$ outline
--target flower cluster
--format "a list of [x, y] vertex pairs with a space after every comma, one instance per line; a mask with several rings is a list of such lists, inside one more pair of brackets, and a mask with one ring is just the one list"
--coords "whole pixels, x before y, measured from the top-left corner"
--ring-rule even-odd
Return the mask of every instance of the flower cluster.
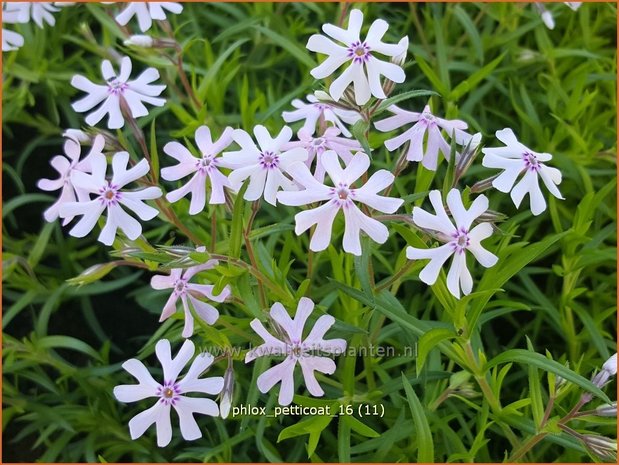
[[[428, 260], [418, 277], [424, 284], [435, 285], [447, 260], [452, 259], [445, 280], [448, 291], [456, 298], [472, 293], [474, 280], [466, 262], [469, 252], [485, 269], [494, 266], [500, 258], [480, 243], [489, 240], [496, 228], [488, 214], [489, 198], [481, 194], [471, 200], [470, 194], [455, 187], [427, 194], [434, 213], [415, 205], [410, 214], [393, 215], [407, 203], [406, 186], [396, 184], [402, 171], [411, 165], [438, 173], [443, 162], [459, 167], [458, 177], [470, 165], [481, 144], [481, 132], [471, 134], [465, 121], [438, 117], [427, 103], [419, 113], [386, 102], [397, 83], [405, 82], [404, 64], [409, 42], [405, 36], [395, 42], [385, 39], [389, 24], [378, 18], [362, 37], [363, 14], [354, 8], [345, 29], [328, 23], [307, 41], [307, 49], [328, 56], [310, 73], [318, 80], [344, 70], [327, 85], [329, 93], [318, 91], [292, 103], [294, 110], [283, 112], [279, 130], [259, 125], [249, 128], [226, 127], [217, 137], [206, 124], [194, 129], [195, 148], [189, 141], [167, 141], [162, 152], [176, 161], [158, 171], [137, 120], [149, 114], [145, 104], [161, 107], [166, 103], [158, 69], [149, 67], [131, 81], [132, 60], [122, 56], [118, 73], [109, 59], [101, 62], [102, 85], [80, 75], [72, 76], [71, 85], [87, 94], [71, 105], [77, 113], [88, 113], [84, 123], [94, 127], [107, 115], [108, 129], [130, 128], [144, 155], [131, 157], [130, 147], [107, 131], [97, 130], [94, 138], [80, 130], [67, 130], [64, 155], [55, 156], [50, 162], [60, 177], [39, 182], [40, 189], [60, 192], [58, 200], [43, 214], [48, 222], [62, 217], [64, 226], [80, 216], [68, 233], [76, 237], [86, 237], [105, 216], [98, 240], [112, 247], [120, 230], [124, 234], [116, 244], [117, 254], [131, 248], [142, 233], [141, 221], [150, 221], [159, 215], [181, 230], [184, 225], [176, 216], [171, 204], [180, 209], [189, 195], [188, 215], [208, 213], [215, 226], [214, 206], [223, 205], [229, 210], [236, 196], [253, 203], [254, 214], [263, 200], [274, 208], [306, 206], [294, 216], [297, 237], [310, 230], [309, 250], [319, 252], [340, 243], [333, 240], [342, 228], [335, 222], [343, 222], [342, 250], [355, 256], [372, 255], [372, 243], [361, 241], [364, 235], [379, 245], [388, 241], [390, 230], [384, 223], [401, 216], [414, 225], [421, 243], [429, 239], [441, 243], [436, 247], [405, 247], [408, 260]], [[195, 322], [206, 331], [220, 320], [220, 311], [211, 304], [244, 298], [240, 290], [213, 280], [219, 274], [219, 260], [233, 260], [215, 253], [215, 243], [208, 249], [186, 234], [195, 243], [188, 254], [213, 255], [202, 262], [163, 264], [151, 280], [152, 289], [170, 291], [159, 320], [185, 319], [181, 337], [186, 338], [176, 358], [172, 359], [170, 341], [163, 339], [156, 344], [156, 354], [163, 367], [163, 381], [158, 384], [140, 361], [132, 359], [122, 365], [140, 384], [117, 386], [113, 393], [120, 402], [132, 402], [151, 397], [158, 398], [154, 406], [134, 417], [129, 424], [131, 438], [138, 438], [155, 423], [160, 447], [171, 441], [170, 406], [178, 412], [182, 436], [188, 441], [202, 436], [193, 413], [227, 417], [233, 399], [234, 365], [230, 356], [224, 377], [199, 378], [217, 360], [207, 353], [196, 356], [184, 378], [178, 376], [194, 354]], [[279, 301], [272, 305], [268, 317], [271, 333], [257, 317], [249, 325], [264, 343], [244, 353], [246, 364], [260, 357], [281, 356], [285, 359], [257, 376], [257, 388], [264, 394], [280, 383], [279, 404], [290, 405], [295, 393], [295, 368], [299, 364], [308, 392], [315, 397], [325, 394], [315, 374], [332, 375], [337, 366], [332, 357], [342, 354], [347, 344], [344, 339], [323, 339], [336, 320], [328, 313], [319, 317], [305, 337], [303, 331], [315, 307], [312, 300], [301, 296], [293, 318]], [[484, 147], [481, 167], [503, 170], [486, 182], [510, 196], [518, 209], [528, 193], [532, 215], [542, 214], [547, 205], [538, 180], [559, 200], [560, 171], [547, 165], [553, 156], [536, 152], [519, 142], [510, 128], [495, 132], [504, 147]], [[142, 32], [149, 30], [157, 19], [167, 31], [166, 11], [179, 15], [182, 5], [168, 2], [128, 3], [115, 19], [123, 27], [135, 16]], [[388, 152], [400, 151], [395, 170], [373, 169], [369, 141], [354, 128], [357, 124], [386, 133], [402, 130], [400, 134], [390, 134], [383, 144]], [[184, 395], [188, 393], [220, 394], [220, 408], [214, 400]], [[154, 44], [147, 36], [131, 36], [131, 44]], [[88, 156], [80, 159], [81, 143], [93, 144]], [[392, 115], [374, 122], [378, 109], [385, 109]], [[32, 17], [49, 20], [49, 10], [35, 14], [33, 5]], [[283, 123], [300, 123], [295, 139], [292, 128]], [[19, 11], [7, 10], [10, 18], [21, 18]], [[153, 268], [146, 253], [144, 268]], [[159, 175], [168, 185], [158, 186]], [[389, 196], [394, 187], [400, 196]], [[182, 61], [178, 61], [179, 74], [183, 72]], [[176, 313], [179, 299], [183, 312]], [[256, 272], [255, 267], [236, 259]]]

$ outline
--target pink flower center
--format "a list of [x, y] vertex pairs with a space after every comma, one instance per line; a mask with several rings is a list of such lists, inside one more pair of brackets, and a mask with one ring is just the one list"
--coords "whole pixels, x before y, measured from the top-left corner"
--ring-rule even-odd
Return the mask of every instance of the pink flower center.
[[464, 228], [459, 228], [456, 232], [452, 234], [452, 239], [451, 245], [456, 253], [462, 254], [470, 244], [470, 239], [468, 235], [468, 231]]
[[315, 153], [321, 154], [325, 151], [326, 147], [326, 139], [322, 137], [321, 137], [313, 139], [310, 145], [309, 149]]
[[160, 402], [161, 402], [167, 405], [173, 405], [180, 399], [180, 395], [181, 391], [177, 383], [170, 381], [165, 381], [163, 386], [159, 386], [156, 393], [160, 398]]
[[355, 194], [355, 190], [350, 188], [348, 184], [340, 182], [337, 187], [331, 188], [331, 194], [335, 202], [340, 206], [344, 206], [351, 203]]
[[205, 155], [200, 159], [198, 160], [196, 164], [200, 172], [203, 173], [211, 171], [215, 166], [217, 162], [216, 162], [215, 158], [211, 155]]
[[330, 105], [329, 105], [322, 103], [314, 103], [313, 106], [322, 112], [331, 109]]
[[536, 156], [533, 154], [529, 152], [525, 152], [522, 156], [525, 165], [525, 169], [528, 170], [537, 172], [541, 169], [541, 165]]
[[118, 186], [112, 184], [109, 182], [99, 190], [99, 201], [103, 204], [109, 207], [117, 204], [122, 197], [122, 193], [118, 190]]
[[174, 292], [179, 295], [182, 294], [186, 293], [187, 287], [187, 283], [185, 279], [181, 278], [176, 281], [174, 285]]
[[260, 154], [259, 158], [259, 162], [263, 169], [273, 169], [279, 167], [279, 156], [274, 153], [269, 151], [265, 151]]
[[114, 77], [109, 80], [108, 81], [108, 93], [115, 95], [117, 95], [121, 94], [128, 88], [128, 84], [120, 81], [115, 77]]
[[347, 56], [352, 59], [353, 63], [357, 63], [359, 64], [367, 62], [371, 57], [370, 48], [365, 42], [355, 41], [348, 47], [347, 52]]
[[296, 359], [300, 358], [304, 355], [305, 351], [302, 345], [301, 341], [296, 340], [294, 341], [289, 341], [287, 345], [287, 351], [288, 355]]

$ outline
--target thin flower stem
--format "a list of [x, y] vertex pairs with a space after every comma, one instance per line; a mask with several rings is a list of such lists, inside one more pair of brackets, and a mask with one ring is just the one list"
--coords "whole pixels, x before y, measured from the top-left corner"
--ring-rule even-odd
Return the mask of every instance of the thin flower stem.
[[[260, 200], [253, 202], [252, 207], [252, 211], [247, 225], [244, 231], [244, 240], [245, 244], [249, 257], [251, 263], [254, 268], [258, 269], [258, 265], [257, 262], [251, 241], [249, 236], [251, 232], [252, 226], [260, 206]], [[265, 291], [262, 283], [259, 279], [258, 283], [259, 285], [259, 295], [261, 304], [263, 308], [267, 308], [267, 300]]]
[[214, 252], [216, 247], [217, 237], [217, 211], [216, 207], [214, 207], [212, 212], [211, 219], [211, 252]]
[[517, 462], [519, 460], [547, 435], [549, 433], [543, 432], [535, 435], [529, 438], [526, 442], [522, 443], [520, 447], [513, 451], [507, 461], [509, 463]]

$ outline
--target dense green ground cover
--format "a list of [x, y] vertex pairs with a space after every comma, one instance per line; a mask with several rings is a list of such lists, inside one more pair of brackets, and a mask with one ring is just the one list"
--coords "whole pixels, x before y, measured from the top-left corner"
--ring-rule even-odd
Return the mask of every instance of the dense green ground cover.
[[[112, 397], [113, 386], [131, 382], [119, 364], [135, 355], [154, 367], [154, 342], [162, 336], [179, 343], [183, 315], [160, 325], [157, 320], [167, 296], [150, 288], [151, 270], [118, 265], [99, 281], [78, 286], [70, 281], [90, 266], [119, 259], [92, 234], [84, 239], [71, 238], [58, 222], [45, 224], [41, 214], [53, 199], [36, 188], [37, 179], [52, 176], [49, 159], [62, 151], [62, 130], [84, 126], [83, 117], [69, 106], [79, 93], [68, 84], [76, 72], [98, 82], [100, 61], [118, 52], [132, 57], [135, 67], [154, 66], [161, 71], [167, 103], [138, 121], [150, 143], [151, 155], [162, 167], [171, 163], [161, 150], [166, 141], [192, 137], [198, 125], [207, 124], [217, 133], [227, 125], [249, 130], [258, 123], [278, 132], [292, 100], [322, 87], [308, 74], [319, 58], [304, 48], [308, 38], [327, 22], [337, 22], [343, 8], [338, 4], [186, 4], [182, 14], [169, 18], [178, 41], [182, 44], [184, 64], [201, 108], [194, 107], [184, 92], [176, 69], [159, 51], [123, 47], [124, 33], [107, 12], [118, 7], [91, 4], [66, 7], [56, 14], [56, 27], [16, 26], [26, 39], [20, 51], [3, 53], [3, 419], [4, 461], [21, 461], [500, 461], [510, 457], [534, 461], [593, 461], [597, 457], [557, 425], [586, 390], [595, 391], [590, 377], [616, 349], [616, 4], [586, 3], [575, 13], [562, 4], [548, 4], [557, 21], [554, 31], [546, 28], [533, 4], [360, 4], [368, 19], [382, 18], [390, 22], [389, 41], [410, 36], [405, 81], [394, 94], [421, 88], [441, 94], [431, 98], [434, 113], [467, 121], [474, 132], [482, 132], [485, 146], [497, 146], [494, 131], [510, 126], [525, 145], [554, 155], [552, 164], [563, 172], [562, 202], [547, 195], [549, 210], [534, 217], [526, 207], [516, 210], [508, 195], [489, 190], [490, 208], [507, 216], [485, 246], [500, 257], [495, 268], [473, 267], [474, 294], [458, 302], [447, 293], [443, 278], [431, 288], [417, 278], [424, 262], [407, 266], [405, 245], [419, 245], [425, 236], [404, 222], [389, 222], [390, 238], [382, 247], [366, 241], [362, 258], [342, 252], [340, 222], [329, 250], [308, 255], [308, 233], [297, 237], [293, 231], [295, 207], [261, 205], [251, 237], [261, 281], [229, 263], [210, 276], [220, 285], [231, 283], [235, 299], [218, 307], [222, 315], [214, 330], [202, 324], [193, 339], [198, 346], [241, 346], [259, 342], [249, 331], [249, 321], [278, 300], [293, 310], [299, 296], [307, 295], [338, 320], [329, 337], [344, 337], [352, 348], [372, 345], [395, 348], [392, 356], [339, 357], [336, 374], [320, 378], [327, 395], [315, 400], [300, 388], [294, 404], [354, 406], [355, 416], [197, 418], [204, 437], [194, 442], [183, 441], [176, 428], [171, 445], [158, 450], [153, 430], [131, 442], [126, 422], [145, 406], [120, 404]], [[238, 224], [252, 215], [250, 203], [235, 202], [236, 220], [225, 206], [209, 207], [202, 215], [188, 216], [188, 201], [171, 207], [202, 244], [212, 245], [211, 215], [217, 213], [215, 252], [249, 261]], [[445, 161], [435, 174], [411, 164], [397, 179], [391, 195], [406, 199], [400, 214], [422, 204], [430, 188], [442, 189], [450, 171]], [[260, 395], [254, 381], [266, 363], [243, 364], [242, 355], [235, 362], [235, 404], [276, 406], [277, 390]], [[145, 228], [151, 245], [193, 245], [174, 225], [157, 218]], [[617, 419], [586, 416], [568, 423], [573, 430], [614, 438]], [[393, 170], [396, 156], [381, 145], [387, 135], [371, 130], [372, 167]], [[481, 166], [481, 155], [458, 185], [462, 189], [496, 173]], [[137, 159], [141, 151], [128, 128], [116, 134]], [[358, 405], [377, 405], [384, 416], [358, 416]], [[144, 259], [124, 258], [165, 268], [165, 253]], [[420, 112], [428, 96], [400, 102], [405, 107]], [[603, 390], [614, 401], [614, 381]], [[220, 363], [211, 372], [221, 374], [226, 367]], [[558, 376], [569, 380], [555, 390]], [[403, 352], [414, 346], [417, 358]], [[595, 397], [590, 408], [605, 402]], [[155, 25], [153, 35], [166, 35]]]

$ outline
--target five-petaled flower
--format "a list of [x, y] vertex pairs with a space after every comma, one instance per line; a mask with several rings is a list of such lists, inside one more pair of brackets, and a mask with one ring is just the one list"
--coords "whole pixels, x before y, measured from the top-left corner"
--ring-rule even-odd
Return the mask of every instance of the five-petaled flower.
[[120, 190], [128, 184], [146, 175], [149, 170], [149, 163], [144, 158], [128, 170], [129, 154], [125, 152], [119, 152], [114, 155], [112, 163], [113, 175], [110, 180], [106, 179], [107, 163], [106, 158], [103, 154], [97, 153], [89, 156], [91, 174], [73, 170], [71, 174], [71, 182], [76, 189], [80, 189], [96, 197], [89, 197], [77, 202], [70, 202], [62, 204], [58, 214], [63, 218], [84, 215], [69, 232], [73, 237], [83, 237], [91, 231], [104, 211], [107, 211], [106, 222], [97, 239], [106, 245], [112, 245], [119, 227], [131, 241], [138, 238], [142, 231], [141, 223], [124, 211], [123, 206], [134, 212], [141, 219], [145, 221], [151, 220], [158, 214], [158, 210], [144, 203], [143, 200], [150, 200], [158, 198], [163, 194], [159, 187], [149, 187], [135, 191]]
[[430, 261], [421, 272], [419, 277], [424, 283], [431, 285], [435, 283], [442, 267], [449, 257], [453, 256], [452, 263], [447, 276], [447, 288], [456, 298], [460, 298], [460, 287], [463, 294], [468, 295], [472, 291], [473, 281], [466, 263], [466, 251], [471, 252], [478, 262], [487, 268], [494, 266], [498, 258], [482, 246], [480, 242], [492, 235], [493, 229], [491, 223], [483, 222], [471, 228], [474, 221], [488, 209], [488, 200], [483, 194], [477, 197], [468, 210], [464, 207], [460, 192], [456, 189], [452, 189], [447, 196], [447, 205], [454, 222], [450, 220], [443, 205], [440, 191], [434, 190], [430, 192], [429, 197], [436, 214], [431, 214], [418, 207], [413, 208], [412, 218], [415, 225], [434, 234], [444, 245], [429, 249], [420, 249], [409, 246], [406, 252], [410, 260], [429, 259]]
[[157, 357], [163, 367], [163, 382], [159, 383], [152, 377], [143, 363], [136, 359], [130, 359], [121, 366], [138, 380], [139, 384], [116, 386], [113, 391], [117, 401], [128, 403], [154, 397], [158, 399], [153, 406], [133, 417], [129, 422], [130, 435], [134, 440], [140, 437], [155, 422], [158, 447], [164, 447], [171, 442], [172, 430], [170, 414], [171, 406], [177, 412], [182, 436], [185, 440], [194, 440], [203, 436], [193, 414], [198, 413], [215, 417], [219, 415], [219, 408], [214, 400], [201, 397], [189, 397], [184, 394], [191, 393], [202, 393], [216, 396], [223, 388], [223, 377], [198, 378], [202, 373], [210, 367], [214, 359], [209, 353], [202, 353], [196, 356], [185, 376], [179, 380], [179, 374], [194, 355], [195, 347], [192, 341], [185, 340], [176, 357], [172, 359], [170, 341], [163, 339], [157, 342], [155, 349]]
[[[189, 306], [189, 302], [197, 315], [209, 325], [213, 325], [219, 317], [219, 313], [216, 308], [200, 299], [205, 298], [217, 302], [223, 302], [231, 293], [228, 285], [218, 294], [214, 294], [215, 285], [198, 284], [189, 282], [197, 273], [214, 268], [218, 264], [218, 260], [208, 260], [206, 263], [190, 267], [186, 269], [172, 269], [170, 275], [154, 275], [151, 280], [151, 285], [155, 290], [169, 289], [173, 290], [164, 307], [159, 322], [164, 321], [176, 312], [178, 299], [181, 299], [185, 317], [185, 321], [182, 336], [188, 338], [193, 335], [194, 319]], [[206, 247], [198, 247], [197, 252], [204, 252]]]
[[386, 44], [382, 40], [389, 26], [387, 22], [381, 19], [375, 20], [370, 27], [364, 41], [360, 39], [360, 35], [363, 19], [363, 13], [355, 8], [350, 14], [348, 22], [348, 28], [344, 29], [331, 24], [325, 24], [322, 28], [324, 33], [344, 45], [340, 45], [326, 37], [317, 33], [310, 37], [306, 46], [309, 50], [328, 55], [327, 59], [311, 71], [312, 76], [318, 79], [323, 79], [329, 76], [346, 63], [350, 64], [337, 79], [333, 81], [329, 88], [329, 92], [335, 101], [339, 101], [347, 87], [352, 83], [354, 88], [355, 100], [358, 105], [365, 105], [372, 95], [380, 99], [386, 98], [381, 81], [381, 75], [396, 83], [404, 82], [405, 74], [402, 68], [397, 64], [380, 60], [374, 55], [379, 54], [400, 59], [402, 54], [406, 52], [408, 41], [407, 37], [401, 39], [398, 44]]
[[161, 172], [162, 178], [169, 181], [175, 181], [193, 173], [192, 178], [183, 186], [167, 194], [166, 199], [173, 203], [185, 196], [191, 194], [189, 213], [193, 215], [200, 213], [204, 208], [206, 201], [206, 179], [210, 179], [211, 191], [209, 204], [220, 204], [225, 203], [224, 187], [231, 187], [226, 176], [222, 174], [218, 167], [219, 161], [217, 155], [232, 143], [232, 128], [227, 127], [216, 142], [212, 141], [210, 129], [206, 126], [200, 126], [195, 133], [195, 140], [201, 154], [200, 158], [195, 158], [186, 147], [177, 142], [170, 142], [165, 145], [163, 150], [168, 155], [174, 158], [179, 162], [176, 166], [163, 168]]
[[303, 147], [308, 151], [308, 158], [306, 161], [307, 166], [311, 168], [313, 161], [316, 160], [314, 172], [314, 176], [318, 181], [323, 182], [325, 175], [325, 170], [321, 158], [326, 150], [334, 150], [347, 166], [353, 156], [352, 150], [356, 152], [363, 150], [360, 144], [357, 140], [338, 136], [340, 132], [338, 128], [334, 127], [328, 127], [322, 135], [314, 137], [307, 131], [302, 128], [297, 135], [299, 140], [290, 142], [284, 148]]
[[139, 75], [137, 79], [128, 81], [133, 67], [130, 57], [123, 57], [121, 62], [120, 73], [117, 75], [110, 61], [105, 59], [102, 63], [101, 70], [103, 77], [106, 81], [105, 85], [95, 84], [86, 77], [79, 75], [74, 75], [71, 81], [72, 86], [89, 94], [71, 105], [76, 112], [86, 112], [100, 104], [98, 108], [89, 114], [85, 120], [88, 125], [94, 126], [108, 113], [108, 128], [115, 129], [123, 127], [125, 116], [123, 110], [130, 111], [131, 117], [136, 118], [148, 115], [148, 111], [143, 102], [158, 106], [162, 106], [166, 103], [164, 98], [157, 98], [167, 86], [151, 84], [159, 78], [159, 72], [154, 68], [148, 68]]
[[352, 125], [361, 119], [362, 117], [357, 111], [345, 109], [336, 106], [329, 103], [330, 97], [326, 94], [322, 93], [327, 98], [324, 100], [319, 100], [316, 95], [309, 94], [306, 98], [309, 103], [306, 103], [299, 99], [294, 99], [291, 105], [297, 109], [290, 111], [284, 111], [281, 116], [285, 122], [290, 123], [305, 119], [302, 129], [312, 135], [315, 133], [317, 124], [329, 122], [338, 127], [344, 136], [351, 137], [351, 134], [344, 123]]
[[[104, 136], [99, 135], [94, 139], [92, 147], [88, 155], [80, 160], [81, 148], [80, 144], [76, 139], [69, 137], [65, 140], [64, 151], [66, 156], [58, 155], [52, 158], [50, 162], [51, 166], [58, 172], [59, 176], [56, 180], [44, 179], [39, 180], [37, 185], [41, 190], [48, 191], [54, 191], [61, 190], [60, 194], [56, 202], [44, 212], [44, 217], [46, 221], [51, 222], [57, 219], [62, 205], [80, 200], [81, 202], [89, 200], [88, 192], [74, 186], [71, 180], [71, 176], [74, 171], [90, 172], [90, 161], [92, 156], [96, 154], [101, 154], [105, 144]], [[69, 223], [73, 218], [73, 216], [66, 216], [63, 221], [63, 226]]]
[[157, 20], [161, 21], [166, 20], [166, 9], [172, 13], [177, 14], [182, 13], [183, 7], [181, 3], [173, 2], [129, 2], [124, 10], [115, 17], [116, 21], [123, 26], [129, 22], [133, 16], [137, 17], [140, 30], [144, 32], [150, 29], [153, 20]]
[[380, 170], [373, 174], [363, 186], [355, 188], [354, 183], [366, 173], [370, 164], [369, 156], [362, 152], [355, 154], [346, 169], [342, 169], [335, 151], [324, 151], [321, 158], [323, 165], [332, 182], [332, 186], [325, 185], [314, 178], [305, 164], [296, 163], [287, 170], [296, 182], [305, 187], [302, 191], [285, 191], [278, 194], [279, 201], [285, 205], [298, 206], [321, 201], [327, 201], [319, 207], [297, 213], [295, 217], [295, 232], [298, 236], [314, 225], [317, 225], [309, 245], [312, 251], [321, 251], [327, 248], [330, 243], [334, 219], [340, 210], [344, 212], [345, 226], [343, 242], [344, 251], [357, 255], [361, 255], [360, 231], [364, 231], [370, 238], [382, 245], [388, 238], [389, 232], [385, 225], [361, 211], [356, 204], [360, 203], [384, 213], [394, 213], [402, 204], [404, 200], [377, 195], [378, 193], [392, 184], [395, 176], [386, 170]]
[[273, 205], [277, 203], [277, 193], [280, 188], [287, 190], [297, 190], [296, 184], [283, 174], [291, 164], [300, 161], [305, 161], [308, 156], [307, 150], [299, 147], [288, 150], [282, 150], [292, 137], [292, 130], [285, 125], [274, 139], [264, 126], [256, 125], [253, 131], [257, 141], [258, 147], [246, 131], [238, 129], [233, 131], [232, 136], [235, 142], [242, 148], [238, 151], [225, 152], [221, 160], [221, 166], [233, 169], [228, 178], [233, 189], [238, 191], [246, 179], [251, 179], [243, 197], [245, 200], [254, 201], [264, 195], [265, 201]]
[[297, 363], [300, 365], [305, 383], [310, 394], [317, 397], [323, 396], [324, 392], [315, 377], [314, 371], [327, 374], [333, 374], [336, 368], [335, 362], [331, 358], [313, 354], [322, 353], [340, 355], [346, 350], [346, 340], [340, 339], [333, 339], [325, 340], [324, 336], [331, 326], [335, 323], [335, 319], [329, 315], [323, 315], [317, 319], [315, 324], [307, 336], [303, 339], [303, 330], [306, 322], [314, 307], [314, 303], [309, 298], [303, 297], [299, 301], [294, 319], [291, 319], [286, 310], [280, 302], [276, 303], [271, 307], [270, 315], [279, 338], [269, 333], [258, 319], [254, 319], [250, 324], [253, 330], [263, 339], [264, 343], [248, 352], [245, 358], [245, 364], [262, 356], [286, 356], [285, 360], [262, 373], [257, 380], [258, 389], [264, 394], [274, 387], [277, 383], [281, 383], [278, 399], [280, 405], [288, 405], [292, 402], [295, 390], [294, 381], [294, 370]]
[[[466, 122], [459, 120], [447, 120], [434, 116], [431, 112], [428, 104], [421, 113], [404, 110], [392, 104], [389, 109], [394, 115], [375, 123], [375, 128], [383, 132], [387, 132], [411, 123], [416, 123], [397, 137], [385, 141], [385, 147], [390, 151], [396, 150], [407, 142], [409, 143], [407, 150], [406, 159], [410, 161], [421, 161], [424, 167], [433, 171], [437, 169], [439, 150], [447, 160], [450, 156], [450, 146], [441, 133], [442, 128], [449, 137], [453, 137], [458, 145], [465, 146], [469, 144], [476, 147], [482, 138], [480, 134], [471, 135], [464, 131], [469, 127]], [[427, 135], [427, 142], [425, 150], [423, 145]]]
[[[482, 165], [489, 168], [496, 168], [505, 170], [493, 180], [492, 185], [498, 190], [505, 193], [511, 192], [511, 197], [517, 209], [525, 196], [529, 193], [531, 213], [538, 215], [546, 209], [546, 201], [542, 193], [539, 183], [540, 177], [551, 194], [559, 199], [563, 198], [557, 186], [561, 183], [562, 177], [561, 172], [557, 169], [546, 165], [552, 158], [552, 154], [535, 152], [519, 142], [511, 129], [506, 128], [496, 132], [496, 136], [506, 147], [483, 148], [484, 157], [482, 161]], [[523, 175], [520, 181], [516, 183], [517, 179], [522, 173]]]

